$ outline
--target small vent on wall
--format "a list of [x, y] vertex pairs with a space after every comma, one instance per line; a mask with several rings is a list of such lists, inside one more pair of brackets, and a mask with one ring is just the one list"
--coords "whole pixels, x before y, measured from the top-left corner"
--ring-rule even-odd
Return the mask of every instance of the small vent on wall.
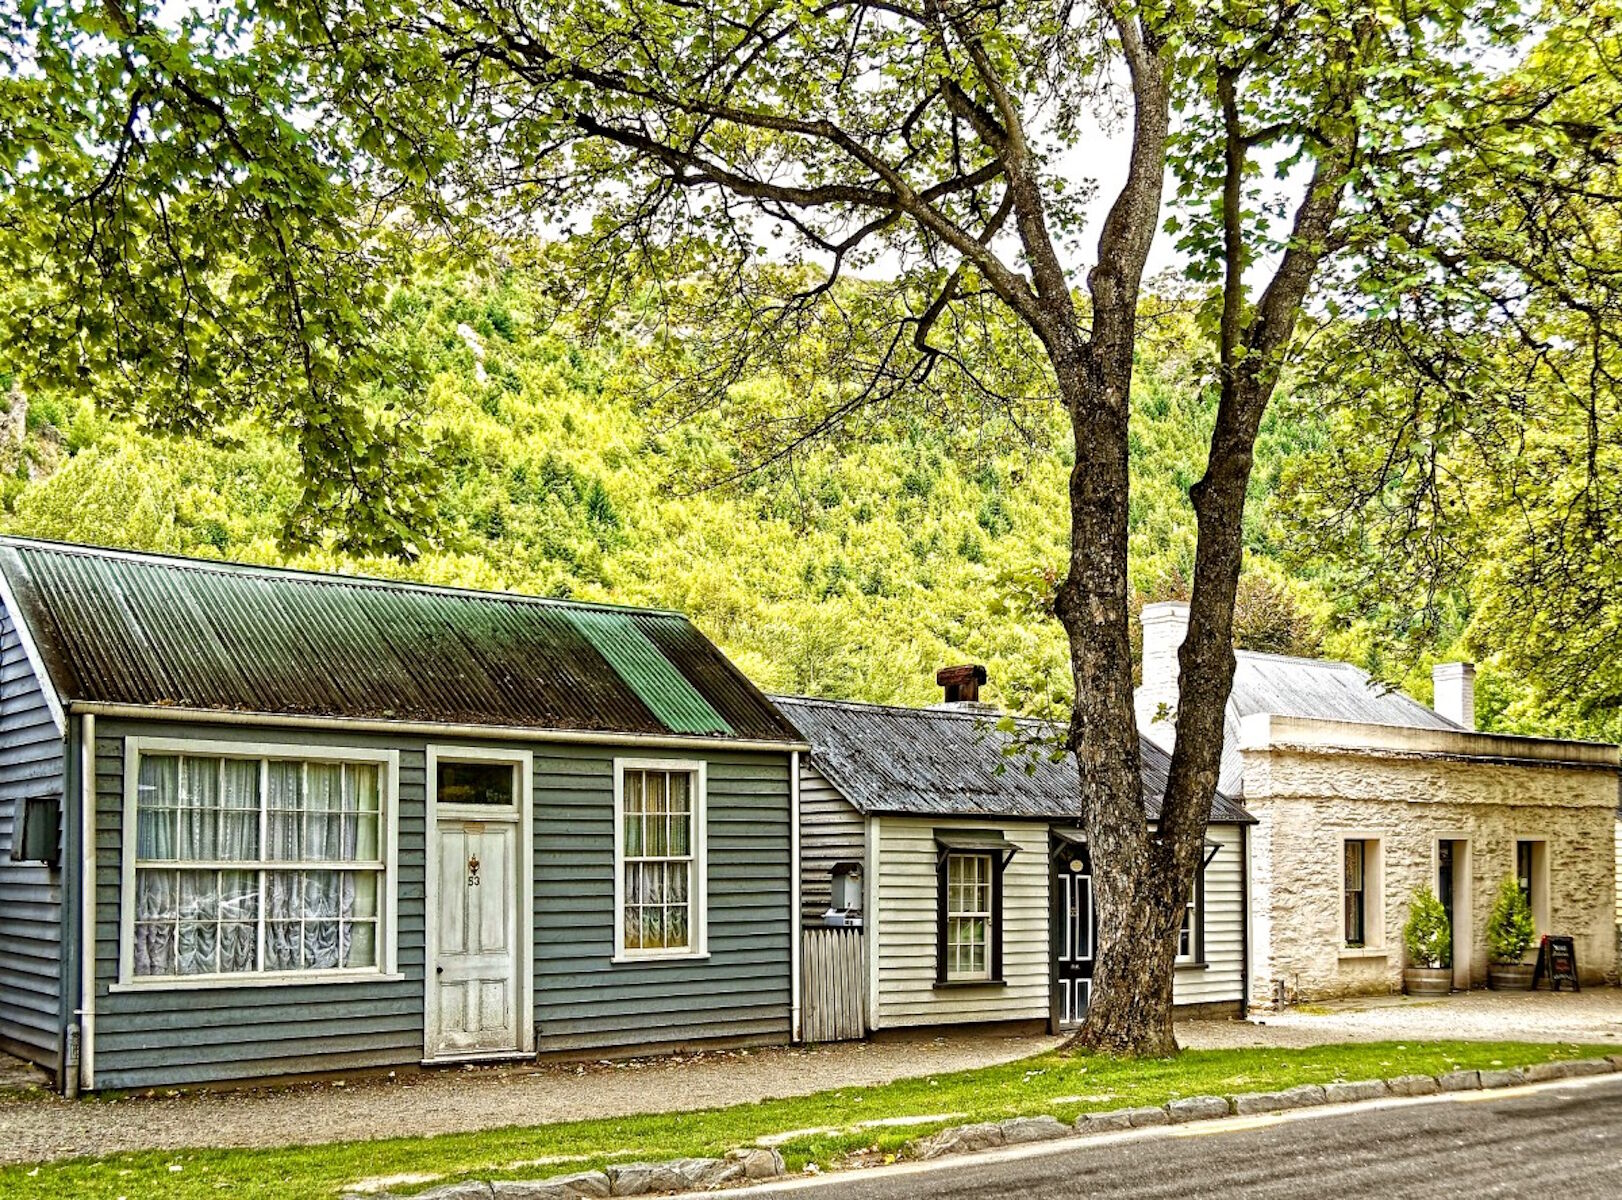
[[23, 799], [20, 803], [14, 828], [11, 855], [13, 861], [42, 863], [55, 867], [59, 865], [60, 851], [61, 804], [59, 798], [54, 796], [37, 796]]

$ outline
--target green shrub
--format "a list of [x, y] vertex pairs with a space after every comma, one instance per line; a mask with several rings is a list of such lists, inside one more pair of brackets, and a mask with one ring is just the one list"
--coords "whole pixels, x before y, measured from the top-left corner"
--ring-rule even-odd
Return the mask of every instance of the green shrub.
[[1429, 887], [1419, 887], [1412, 893], [1403, 935], [1411, 967], [1432, 968], [1440, 967], [1450, 960], [1452, 948], [1450, 923], [1445, 908]]
[[1500, 885], [1487, 924], [1487, 941], [1491, 961], [1498, 964], [1520, 964], [1535, 935], [1533, 916], [1514, 876], [1505, 876]]
[[977, 512], [977, 522], [984, 531], [994, 538], [1000, 537], [1012, 531], [1014, 524], [1013, 519], [1000, 497], [993, 495], [981, 503]]

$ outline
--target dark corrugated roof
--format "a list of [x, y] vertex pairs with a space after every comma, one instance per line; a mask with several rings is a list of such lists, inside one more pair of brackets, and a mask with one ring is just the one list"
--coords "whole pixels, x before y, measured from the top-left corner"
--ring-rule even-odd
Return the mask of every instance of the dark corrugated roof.
[[[1054, 762], [1044, 749], [1007, 751], [1022, 742], [1050, 737], [1051, 725], [1022, 719], [1018, 736], [995, 729], [996, 713], [911, 708], [778, 696], [774, 702], [811, 745], [811, 763], [863, 813], [1051, 819], [1075, 819], [1080, 782], [1073, 754]], [[1170, 766], [1169, 756], [1150, 740], [1140, 739], [1144, 807], [1149, 820], [1158, 819]], [[1217, 823], [1249, 823], [1253, 818], [1227, 796], [1218, 793], [1210, 820]]]
[[64, 701], [656, 735], [686, 734], [795, 743], [799, 737], [771, 704], [685, 617], [672, 613], [143, 554], [17, 539], [0, 539], [0, 567], [55, 686]]

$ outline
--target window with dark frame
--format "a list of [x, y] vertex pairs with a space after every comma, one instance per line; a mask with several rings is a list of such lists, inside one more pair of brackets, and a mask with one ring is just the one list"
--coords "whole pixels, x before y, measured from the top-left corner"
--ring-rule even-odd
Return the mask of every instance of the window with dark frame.
[[961, 834], [937, 838], [937, 984], [1003, 983], [1002, 940], [1004, 871], [1015, 850], [998, 836], [972, 837], [960, 841]]
[[1354, 948], [1364, 947], [1366, 939], [1366, 891], [1367, 843], [1361, 840], [1349, 840], [1344, 843], [1344, 938], [1346, 946]]
[[1194, 887], [1186, 904], [1178, 937], [1176, 960], [1183, 963], [1192, 963], [1200, 960], [1203, 928], [1203, 869], [1196, 877]]
[[1205, 961], [1205, 873], [1221, 848], [1218, 843], [1208, 840], [1204, 844], [1204, 858], [1196, 872], [1192, 891], [1185, 905], [1179, 932], [1174, 961], [1183, 966], [1203, 965]]

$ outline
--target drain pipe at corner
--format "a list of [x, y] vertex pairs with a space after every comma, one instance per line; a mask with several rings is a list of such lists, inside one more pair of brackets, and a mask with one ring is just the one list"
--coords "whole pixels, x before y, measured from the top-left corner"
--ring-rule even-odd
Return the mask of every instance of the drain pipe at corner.
[[95, 714], [84, 714], [81, 719], [79, 879], [80, 887], [80, 954], [79, 1005], [75, 1012], [76, 1022], [69, 1027], [66, 1051], [69, 1061], [64, 1071], [68, 1098], [76, 1098], [80, 1092], [94, 1090], [94, 1045], [96, 982], [96, 867]]

